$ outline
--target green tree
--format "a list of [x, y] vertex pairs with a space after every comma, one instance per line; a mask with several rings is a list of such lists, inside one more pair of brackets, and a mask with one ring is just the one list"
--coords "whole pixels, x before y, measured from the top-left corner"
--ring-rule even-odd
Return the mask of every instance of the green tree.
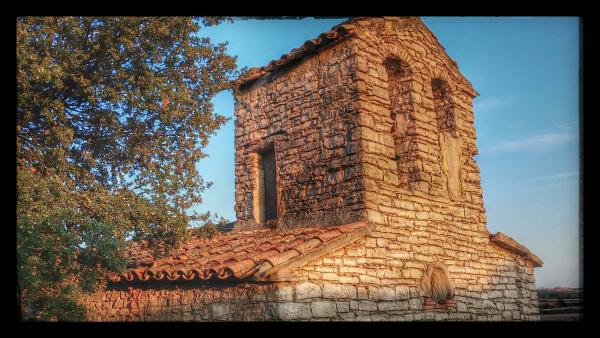
[[210, 137], [227, 119], [214, 112], [210, 100], [218, 92], [231, 88], [231, 81], [236, 74], [235, 58], [226, 53], [226, 44], [216, 44], [196, 34], [202, 27], [219, 24], [225, 18], [151, 17], [18, 17], [17, 22], [17, 240], [18, 293], [24, 317], [45, 320], [79, 320], [85, 318], [85, 311], [77, 301], [79, 293], [97, 289], [104, 273], [120, 271], [126, 266], [121, 251], [128, 237], [161, 247], [178, 244], [186, 235], [191, 224], [208, 220], [209, 214], [189, 213], [189, 209], [201, 202], [201, 193], [211, 184], [202, 179], [196, 168], [197, 161], [206, 155], [202, 152]]

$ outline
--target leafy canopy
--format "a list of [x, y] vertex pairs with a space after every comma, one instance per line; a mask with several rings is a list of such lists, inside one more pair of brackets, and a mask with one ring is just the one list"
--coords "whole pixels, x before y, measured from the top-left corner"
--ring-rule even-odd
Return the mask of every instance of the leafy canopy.
[[25, 313], [40, 319], [81, 319], [84, 311], [73, 301], [79, 292], [94, 290], [101, 272], [122, 270], [125, 265], [121, 252], [127, 238], [143, 239], [150, 243], [176, 244], [183, 239], [191, 222], [207, 221], [209, 214], [190, 213], [188, 209], [202, 202], [201, 193], [211, 184], [202, 179], [196, 168], [210, 137], [227, 119], [213, 112], [210, 100], [216, 93], [229, 88], [236, 73], [236, 59], [226, 53], [226, 43], [216, 44], [196, 34], [202, 27], [221, 23], [224, 18], [148, 17], [18, 17], [17, 22], [17, 245], [20, 299]]

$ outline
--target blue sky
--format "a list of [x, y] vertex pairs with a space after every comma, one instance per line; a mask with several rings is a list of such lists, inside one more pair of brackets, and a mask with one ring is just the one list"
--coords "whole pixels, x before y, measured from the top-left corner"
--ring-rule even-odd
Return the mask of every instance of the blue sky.
[[[535, 252], [546, 264], [536, 270], [537, 287], [580, 286], [579, 152], [579, 42], [578, 19], [568, 17], [534, 18], [422, 17], [423, 21], [436, 35], [450, 56], [457, 61], [461, 72], [470, 80], [480, 95], [475, 99], [474, 104], [479, 153], [476, 157], [481, 170], [482, 184], [490, 231], [508, 234]], [[344, 19], [304, 19], [300, 20], [236, 20], [232, 23], [202, 29], [200, 33], [216, 42], [228, 41], [230, 54], [237, 55], [239, 67], [262, 66], [326, 31]], [[214, 98], [215, 111], [232, 119], [213, 136], [206, 150], [209, 156], [198, 164], [201, 174], [215, 185], [204, 192], [204, 202], [197, 210], [213, 212], [234, 221], [234, 151], [233, 98], [231, 92], [223, 92]]]

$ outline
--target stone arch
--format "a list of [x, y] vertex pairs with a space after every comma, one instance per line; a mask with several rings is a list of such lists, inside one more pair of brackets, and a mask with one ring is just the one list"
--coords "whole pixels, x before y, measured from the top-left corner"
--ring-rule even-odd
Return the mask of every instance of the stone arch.
[[385, 43], [383, 53], [383, 59], [392, 58], [396, 58], [400, 60], [410, 67], [411, 67], [411, 72], [415, 72], [414, 71], [411, 66], [415, 63], [412, 56], [402, 47], [395, 43]]
[[457, 93], [459, 85], [451, 75], [444, 69], [440, 67], [433, 63], [430, 63], [428, 67], [425, 69], [428, 73], [428, 77], [430, 80], [437, 79], [444, 81], [447, 85], [451, 91], [453, 97]]
[[429, 80], [438, 79], [443, 80], [448, 86], [451, 92], [451, 99], [454, 104], [456, 102], [456, 98], [460, 93], [465, 91], [470, 92], [471, 90], [465, 87], [464, 83], [460, 79], [456, 79], [455, 75], [445, 68], [438, 65], [433, 62], [431, 62], [428, 66], [424, 68], [424, 72], [426, 73]]
[[454, 106], [455, 105], [454, 98], [454, 92], [449, 82], [439, 77], [431, 78], [431, 85], [433, 101], [437, 127], [439, 132], [446, 131], [450, 133], [453, 137], [457, 137], [457, 127]]
[[385, 69], [385, 73], [387, 77], [387, 86], [389, 102], [388, 109], [390, 118], [392, 123], [391, 134], [394, 141], [394, 158], [398, 167], [399, 183], [402, 185], [408, 185], [415, 160], [413, 135], [415, 127], [414, 90], [414, 70], [411, 66], [411, 59], [409, 54], [397, 46], [393, 46], [387, 45], [385, 57], [381, 59], [380, 64]]
[[383, 60], [383, 65], [386, 71], [388, 82], [388, 90], [390, 117], [392, 120], [392, 133], [395, 139], [404, 137], [409, 123], [412, 119], [413, 110], [410, 89], [411, 91], [412, 72], [407, 63], [396, 57], [388, 57]]
[[429, 77], [429, 72], [426, 65], [423, 65], [421, 61], [416, 59], [409, 53], [408, 53], [407, 49], [397, 43], [384, 43], [382, 53], [382, 61], [388, 58], [397, 58], [404, 62], [409, 67], [412, 74], [414, 78], [420, 77], [425, 78]]
[[441, 304], [451, 301], [455, 294], [455, 289], [448, 270], [444, 264], [440, 262], [435, 262], [427, 266], [422, 276], [420, 286], [425, 295], [436, 303]]

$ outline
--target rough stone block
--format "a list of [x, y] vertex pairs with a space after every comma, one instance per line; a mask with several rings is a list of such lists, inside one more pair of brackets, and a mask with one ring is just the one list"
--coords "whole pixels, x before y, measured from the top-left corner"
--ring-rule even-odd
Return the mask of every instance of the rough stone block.
[[376, 311], [378, 307], [377, 306], [377, 302], [371, 301], [360, 301], [359, 300], [358, 305], [359, 310], [364, 311]]
[[311, 303], [311, 311], [313, 316], [318, 317], [333, 317], [336, 315], [337, 311], [336, 304], [335, 302], [327, 301], [315, 301]]
[[409, 308], [412, 310], [421, 310], [422, 308], [422, 303], [421, 299], [417, 298], [414, 298], [409, 300]]
[[395, 300], [395, 296], [396, 296], [395, 290], [389, 287], [380, 287], [377, 289], [378, 295], [378, 299], [381, 300], [388, 301]]
[[211, 303], [211, 307], [213, 318], [213, 319], [218, 320], [226, 320], [229, 314], [230, 306], [228, 303], [213, 303], [212, 305]]
[[408, 286], [406, 285], [397, 285], [399, 286], [395, 286], [396, 299], [401, 300], [407, 299], [411, 297], [410, 294], [410, 290]]
[[359, 278], [361, 283], [368, 284], [373, 284], [378, 285], [380, 284], [380, 280], [379, 278], [363, 275], [362, 274]]
[[[387, 311], [402, 310], [406, 310], [402, 307], [402, 303], [400, 303], [393, 301], [390, 302], [386, 301], [381, 301], [377, 303], [378, 310], [381, 311]], [[408, 305], [408, 303], [405, 304]], [[405, 308], [408, 309], [408, 308], [409, 307]]]
[[347, 293], [345, 291], [342, 287], [342, 285], [336, 284], [329, 284], [329, 283], [323, 285], [323, 298], [343, 298], [347, 297]]
[[350, 302], [341, 302], [337, 301], [336, 304], [337, 312], [340, 313], [348, 312], [350, 309]]
[[322, 296], [321, 287], [317, 284], [309, 282], [305, 282], [298, 284], [296, 287], [296, 296], [298, 300], [303, 300], [309, 298], [317, 298]]
[[275, 306], [277, 317], [283, 320], [308, 319], [311, 317], [311, 309], [309, 304], [301, 303], [285, 302], [287, 303], [279, 303]]

